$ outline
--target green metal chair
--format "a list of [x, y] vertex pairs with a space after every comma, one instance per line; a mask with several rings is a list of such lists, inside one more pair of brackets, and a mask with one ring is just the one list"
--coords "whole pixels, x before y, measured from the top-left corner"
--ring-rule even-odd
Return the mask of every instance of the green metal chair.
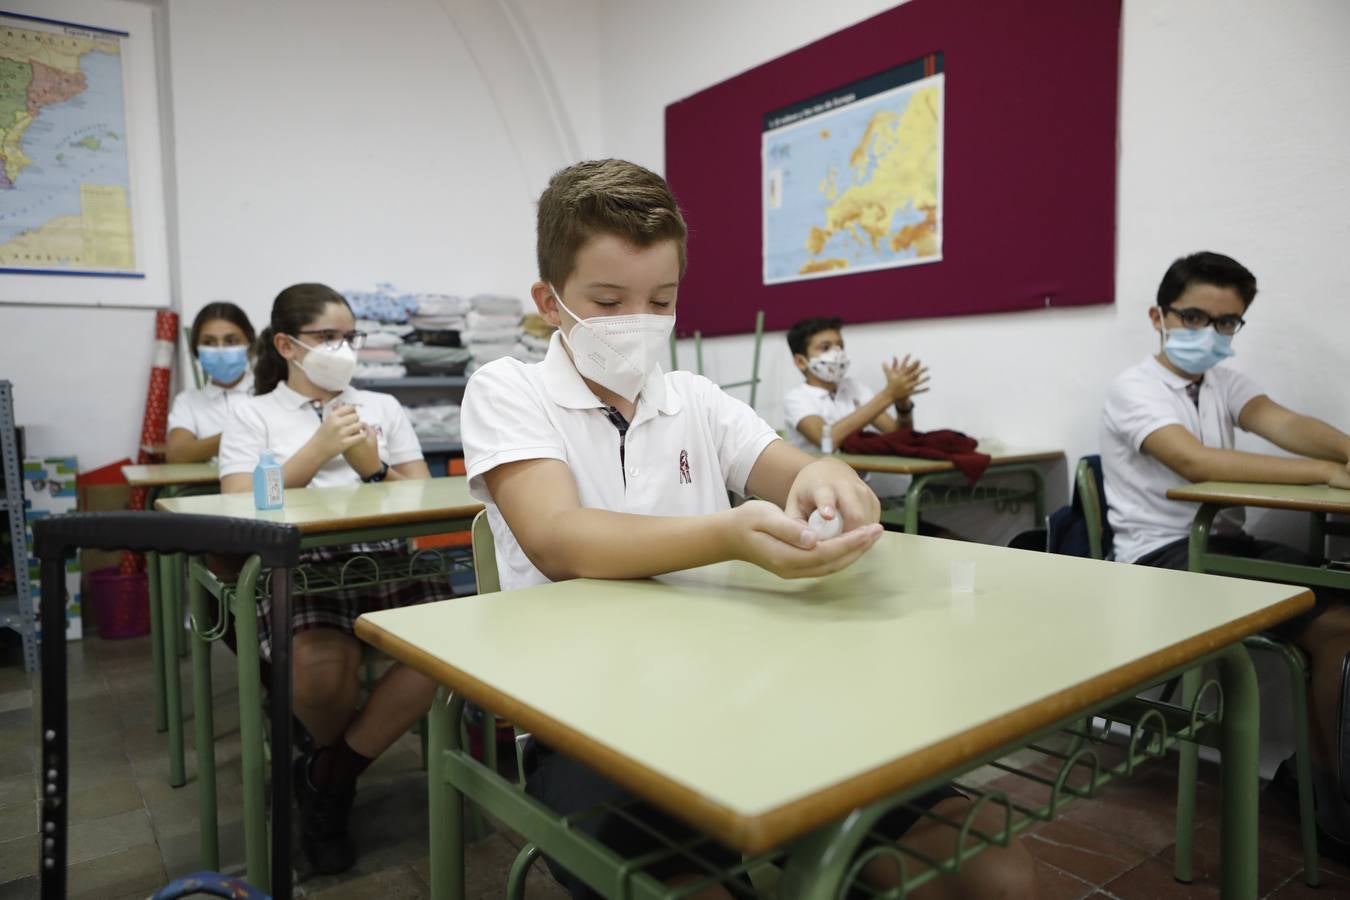
[[[1294, 717], [1301, 837], [1304, 854], [1304, 881], [1314, 888], [1320, 883], [1309, 754], [1309, 735], [1307, 711], [1307, 693], [1310, 674], [1305, 656], [1295, 645], [1263, 635], [1253, 635], [1243, 640], [1246, 647], [1276, 653], [1285, 663], [1290, 676]], [[1194, 879], [1193, 857], [1193, 840], [1198, 757], [1198, 744], [1184, 741], [1180, 746], [1174, 875], [1177, 881], [1190, 884]], [[1083, 505], [1092, 557], [1103, 560], [1103, 524], [1105, 513], [1088, 459], [1082, 459], [1076, 468], [1075, 482]], [[1188, 709], [1200, 688], [1201, 673], [1195, 668], [1182, 677], [1180, 704]]]
[[[725, 390], [749, 386], [749, 407], [754, 408], [756, 404], [758, 385], [760, 381], [759, 370], [765, 315], [762, 310], [757, 312], [754, 333], [754, 345], [752, 357], [750, 378], [744, 380], [718, 384]], [[694, 371], [700, 375], [705, 374], [703, 361], [701, 332], [697, 330], [693, 333], [696, 367]], [[677, 341], [673, 332], [670, 339], [671, 371], [679, 370]]]
[[183, 342], [188, 361], [188, 368], [192, 375], [195, 387], [199, 389], [205, 384], [205, 378], [198, 360], [195, 354], [195, 349], [191, 345], [191, 328], [185, 324], [182, 328], [183, 334]]

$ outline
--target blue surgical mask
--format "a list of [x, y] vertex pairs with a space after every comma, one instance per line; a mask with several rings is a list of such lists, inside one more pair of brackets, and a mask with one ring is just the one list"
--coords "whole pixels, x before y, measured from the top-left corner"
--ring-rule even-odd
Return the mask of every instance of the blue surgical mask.
[[1183, 328], [1166, 331], [1163, 352], [1172, 363], [1184, 371], [1196, 375], [1202, 374], [1225, 359], [1235, 355], [1232, 345], [1232, 336], [1219, 334], [1212, 326], [1195, 330]]
[[204, 373], [215, 382], [224, 385], [234, 384], [244, 373], [248, 365], [248, 348], [244, 345], [222, 347], [202, 346], [197, 347], [197, 356]]

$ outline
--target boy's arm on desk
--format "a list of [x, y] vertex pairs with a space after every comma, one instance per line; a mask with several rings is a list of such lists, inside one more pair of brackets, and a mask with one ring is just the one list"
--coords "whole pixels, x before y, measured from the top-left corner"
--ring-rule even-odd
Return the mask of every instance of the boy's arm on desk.
[[805, 577], [827, 574], [852, 564], [877, 538], [871, 529], [861, 529], [824, 541], [769, 502], [751, 501], [739, 507], [705, 515], [663, 516], [629, 514], [582, 506], [573, 476], [562, 460], [532, 459], [502, 464], [483, 475], [493, 501], [529, 560], [552, 581], [582, 577], [619, 579], [647, 577], [732, 559], [749, 561], [784, 577]]

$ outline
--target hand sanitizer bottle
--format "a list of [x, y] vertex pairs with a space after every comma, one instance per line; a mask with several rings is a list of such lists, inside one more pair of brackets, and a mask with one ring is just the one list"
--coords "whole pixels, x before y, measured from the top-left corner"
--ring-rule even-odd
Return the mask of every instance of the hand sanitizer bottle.
[[834, 451], [832, 443], [832, 433], [830, 425], [824, 425], [822, 432], [820, 448], [823, 455], [831, 455]]
[[264, 450], [253, 473], [253, 483], [255, 506], [258, 510], [279, 509], [284, 506], [284, 478], [282, 466], [275, 460], [271, 450]]

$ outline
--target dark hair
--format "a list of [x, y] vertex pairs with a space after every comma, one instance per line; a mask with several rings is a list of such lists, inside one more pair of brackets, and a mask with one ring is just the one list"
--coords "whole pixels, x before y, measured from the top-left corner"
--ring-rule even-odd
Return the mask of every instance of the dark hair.
[[204, 306], [195, 317], [190, 331], [190, 352], [195, 356], [203, 327], [210, 321], [223, 320], [235, 325], [243, 332], [247, 343], [253, 343], [255, 339], [255, 331], [245, 312], [236, 304], [226, 301], [214, 301]]
[[256, 347], [255, 380], [255, 394], [259, 396], [269, 393], [288, 377], [288, 363], [273, 345], [273, 337], [277, 334], [297, 335], [305, 327], [320, 317], [328, 305], [338, 303], [351, 310], [345, 299], [330, 287], [317, 283], [301, 283], [289, 287], [280, 292], [273, 302], [269, 326], [258, 336]]
[[820, 332], [831, 330], [839, 331], [843, 324], [842, 319], [838, 317], [813, 317], [796, 322], [787, 333], [787, 341], [792, 353], [806, 356], [811, 339]]
[[1157, 303], [1160, 307], [1167, 308], [1193, 284], [1202, 284], [1234, 289], [1243, 301], [1244, 309], [1252, 303], [1257, 293], [1256, 279], [1253, 273], [1229, 256], [1207, 251], [1202, 251], [1175, 260], [1166, 271], [1158, 288]]
[[666, 181], [654, 172], [627, 161], [610, 159], [580, 162], [555, 173], [539, 199], [537, 213], [537, 260], [541, 279], [553, 285], [560, 292], [575, 267], [577, 251], [594, 234], [613, 234], [643, 249], [665, 239], [676, 241], [681, 278], [685, 272], [687, 227]]

